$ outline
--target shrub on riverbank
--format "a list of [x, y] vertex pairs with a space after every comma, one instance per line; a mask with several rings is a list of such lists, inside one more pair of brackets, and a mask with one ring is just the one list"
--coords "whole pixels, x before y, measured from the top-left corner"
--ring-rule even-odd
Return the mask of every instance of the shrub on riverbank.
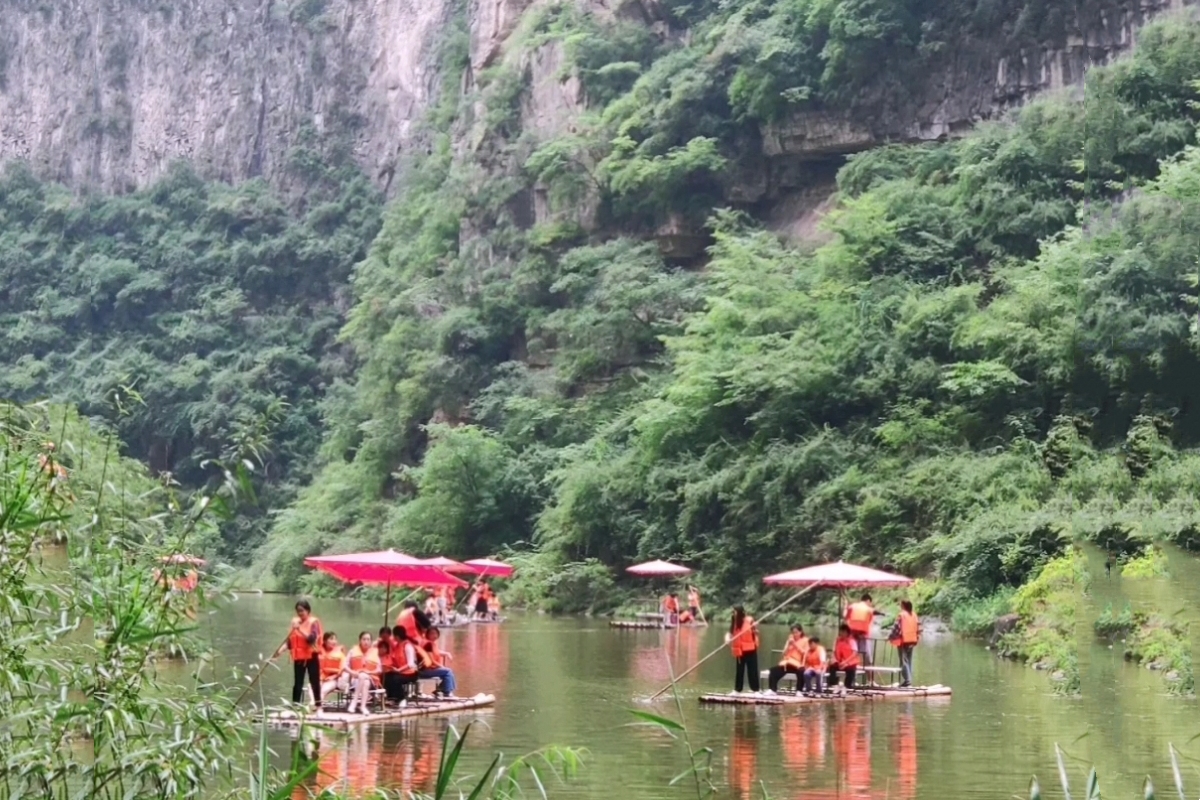
[[1049, 671], [1055, 683], [1055, 691], [1066, 694], [1077, 694], [1080, 689], [1080, 677], [1078, 661], [1077, 616], [1088, 578], [1085, 559], [1076, 549], [1047, 563], [1033, 580], [1023, 586], [1012, 596], [1012, 610], [1020, 617], [1016, 629], [1000, 638], [999, 651], [1007, 657], [1021, 659], [1035, 668]]

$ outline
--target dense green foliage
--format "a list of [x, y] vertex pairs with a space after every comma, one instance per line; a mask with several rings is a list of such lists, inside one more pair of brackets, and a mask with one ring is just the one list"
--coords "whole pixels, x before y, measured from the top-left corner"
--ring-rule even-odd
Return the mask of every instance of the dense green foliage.
[[[700, 75], [724, 60], [703, 57], [714, 38], [699, 36], [678, 47], [648, 39], [632, 26], [553, 6], [526, 20], [512, 53], [469, 98], [444, 97], [442, 118], [474, 130], [487, 147], [454, 158], [449, 127], [413, 174], [355, 279], [356, 305], [345, 333], [363, 368], [327, 405], [328, 435], [320, 477], [280, 519], [261, 563], [290, 582], [302, 557], [322, 549], [383, 545], [464, 555], [524, 541], [539, 549], [543, 573], [589, 575], [593, 563], [620, 565], [639, 557], [676, 556], [701, 565], [709, 590], [757, 593], [757, 577], [775, 568], [839, 555], [941, 577], [932, 607], [997, 611], [1074, 537], [1091, 538], [1116, 554], [1135, 556], [1154, 538], [1195, 539], [1199, 428], [1186, 403], [1196, 369], [1197, 251], [1200, 222], [1200, 153], [1194, 150], [1200, 27], [1179, 22], [1149, 27], [1135, 55], [1091, 74], [1083, 97], [1045, 99], [950, 144], [882, 148], [851, 159], [839, 176], [840, 202], [826, 223], [834, 239], [815, 251], [786, 245], [742, 212], [716, 211], [702, 175], [721, 177], [731, 111]], [[596, 110], [572, 136], [538, 142], [520, 132], [521, 50], [561, 41]], [[701, 272], [671, 265], [650, 244], [594, 235], [627, 212], [645, 217], [698, 210], [708, 214], [711, 246]], [[804, 67], [812, 96], [818, 72], [836, 86], [854, 48], [821, 42], [821, 69]], [[531, 225], [522, 199], [539, 186], [547, 192], [550, 215]], [[700, 31], [727, 12], [696, 5], [687, 12]], [[792, 74], [768, 59], [753, 62], [782, 81]], [[781, 2], [753, 25], [767, 25], [786, 10]]]
[[[48, 398], [77, 404], [84, 414], [108, 419], [120, 435], [125, 451], [192, 489], [205, 482], [205, 460], [227, 459], [233, 450], [252, 450], [262, 464], [260, 485], [266, 505], [287, 503], [295, 484], [305, 479], [320, 437], [317, 405], [329, 384], [350, 370], [350, 360], [334, 346], [343, 321], [350, 270], [378, 229], [379, 199], [361, 177], [329, 175], [314, 183], [300, 215], [258, 182], [234, 188], [205, 183], [180, 166], [152, 188], [127, 197], [74, 197], [61, 187], [39, 183], [24, 168], [10, 168], [0, 183], [0, 396], [20, 400]], [[240, 518], [225, 525], [226, 553], [243, 556], [257, 545], [266, 519], [246, 506]]]

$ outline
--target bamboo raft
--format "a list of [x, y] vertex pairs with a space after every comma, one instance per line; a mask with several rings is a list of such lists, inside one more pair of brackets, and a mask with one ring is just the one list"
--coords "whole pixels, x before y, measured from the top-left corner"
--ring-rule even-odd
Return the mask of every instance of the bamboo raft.
[[495, 695], [481, 693], [469, 698], [439, 699], [418, 699], [401, 708], [392, 708], [366, 715], [337, 710], [325, 710], [305, 715], [289, 710], [272, 712], [266, 715], [265, 722], [274, 727], [294, 727], [303, 724], [337, 728], [348, 728], [364, 724], [383, 723], [416, 717], [453, 714], [494, 705], [496, 701]]
[[685, 623], [678, 625], [670, 625], [662, 622], [646, 621], [618, 620], [610, 620], [609, 625], [611, 627], [623, 629], [663, 629], [686, 628], [696, 628], [707, 627], [705, 623]]
[[938, 684], [930, 686], [905, 688], [895, 687], [882, 687], [866, 689], [854, 689], [847, 691], [844, 695], [827, 691], [820, 693], [783, 693], [774, 695], [729, 693], [707, 694], [700, 696], [699, 700], [701, 704], [766, 706], [783, 705], [796, 705], [844, 702], [875, 701], [901, 701], [951, 696], [952, 691], [950, 687]]

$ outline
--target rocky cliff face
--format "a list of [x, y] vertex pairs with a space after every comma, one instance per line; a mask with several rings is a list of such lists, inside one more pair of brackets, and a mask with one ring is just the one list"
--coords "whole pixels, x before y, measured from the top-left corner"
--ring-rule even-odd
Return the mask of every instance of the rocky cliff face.
[[164, 172], [173, 160], [188, 159], [206, 176], [231, 182], [259, 176], [283, 183], [289, 156], [296, 145], [347, 146], [369, 173], [386, 184], [396, 155], [410, 139], [414, 123], [429, 102], [436, 85], [436, 44], [448, 12], [448, 0], [58, 0], [52, 3], [0, 0], [0, 160], [27, 159], [40, 174], [77, 186], [87, 185], [119, 191], [146, 184]]
[[[25, 159], [42, 175], [74, 185], [121, 191], [151, 183], [174, 160], [187, 159], [205, 176], [232, 182], [259, 176], [285, 186], [298, 148], [347, 150], [386, 189], [400, 154], [413, 143], [417, 122], [432, 100], [438, 84], [438, 51], [455, 0], [107, 0], [0, 0], [0, 160]], [[806, 172], [785, 164], [837, 156], [891, 140], [929, 140], [953, 134], [1019, 103], [1035, 92], [1077, 83], [1085, 69], [1127, 48], [1145, 19], [1180, 6], [1184, 0], [1136, 0], [1118, 13], [1079, 17], [1061, 39], [1011, 53], [973, 41], [945, 57], [944, 66], [902, 102], [880, 97], [861, 105], [877, 110], [868, 116], [808, 111], [763, 131], [761, 170], [753, 166], [742, 185], [731, 187], [731, 200], [757, 202]], [[562, 74], [563, 53], [554, 46], [524, 55], [531, 78], [523, 109], [524, 123], [543, 135], [566, 129], [585, 102], [577, 79]], [[472, 78], [504, 55], [504, 43], [538, 0], [469, 0]], [[578, 0], [593, 11], [662, 26], [655, 0]]]
[[1134, 44], [1138, 30], [1154, 16], [1181, 11], [1195, 0], [1135, 0], [1097, 9], [1096, 4], [1079, 4], [1066, 19], [1060, 32], [1050, 40], [1016, 46], [1004, 40], [1003, 32], [988, 40], [964, 41], [938, 61], [938, 66], [904, 96], [879, 96], [860, 99], [861, 113], [801, 112], [763, 131], [763, 151], [768, 157], [793, 156], [816, 159], [855, 152], [886, 142], [934, 141], [957, 135], [1022, 104], [1034, 94], [1080, 85], [1088, 68], [1108, 62]]

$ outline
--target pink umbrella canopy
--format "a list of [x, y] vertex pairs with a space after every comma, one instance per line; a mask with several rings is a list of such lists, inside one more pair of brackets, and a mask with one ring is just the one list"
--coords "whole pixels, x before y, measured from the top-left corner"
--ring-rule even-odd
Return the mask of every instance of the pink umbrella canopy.
[[473, 572], [473, 568], [465, 564], [443, 556], [440, 556], [432, 558], [420, 560], [424, 564], [438, 568], [451, 573], [469, 573]]
[[499, 561], [484, 558], [465, 561], [464, 565], [470, 568], [471, 572], [480, 576], [491, 576], [503, 578], [509, 577], [513, 574], [514, 570], [512, 566]]
[[813, 586], [841, 590], [872, 587], [885, 588], [894, 588], [911, 586], [914, 582], [912, 578], [840, 561], [833, 563], [813, 566], [768, 576], [763, 579], [764, 583], [772, 585], [797, 586]]
[[161, 561], [166, 564], [180, 565], [186, 565], [200, 567], [205, 566], [207, 562], [203, 559], [195, 556], [184, 554], [175, 554], [162, 557]]
[[390, 549], [385, 551], [368, 552], [306, 558], [304, 563], [348, 583], [390, 584], [414, 586], [445, 586], [466, 587], [466, 582], [452, 576], [444, 569], [426, 563], [419, 559]]
[[691, 574], [692, 570], [683, 566], [660, 560], [656, 560], [628, 567], [625, 572], [642, 577], [661, 577], [682, 576]]

